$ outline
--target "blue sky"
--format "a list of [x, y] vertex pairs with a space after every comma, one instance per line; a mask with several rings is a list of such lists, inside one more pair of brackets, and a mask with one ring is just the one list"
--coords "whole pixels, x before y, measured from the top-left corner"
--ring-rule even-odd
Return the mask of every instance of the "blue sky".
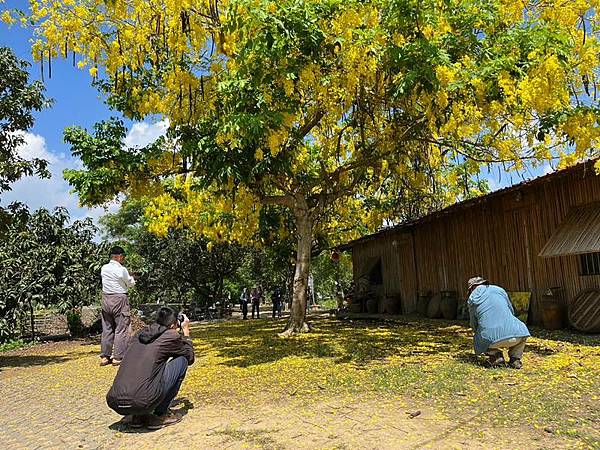
[[[106, 211], [102, 208], [79, 208], [77, 195], [70, 193], [70, 186], [62, 179], [62, 171], [66, 168], [78, 167], [79, 161], [71, 157], [69, 146], [63, 142], [62, 135], [64, 128], [71, 125], [79, 125], [89, 129], [96, 122], [118, 114], [109, 110], [98, 93], [91, 85], [91, 78], [87, 69], [76, 69], [70, 60], [57, 59], [52, 62], [52, 79], [48, 78], [48, 67], [44, 68], [44, 81], [47, 96], [55, 101], [52, 107], [35, 114], [36, 119], [34, 127], [26, 135], [27, 145], [20, 150], [24, 155], [42, 157], [50, 161], [50, 166], [53, 176], [48, 180], [42, 180], [32, 177], [24, 178], [12, 186], [12, 191], [2, 194], [0, 204], [6, 205], [14, 201], [24, 202], [34, 209], [41, 207], [52, 208], [62, 205], [69, 210], [73, 219], [78, 219], [89, 216], [96, 219]], [[32, 31], [16, 26], [10, 28], [0, 23], [0, 45], [11, 47], [19, 58], [32, 62], [29, 41]], [[150, 122], [134, 123], [125, 120], [130, 130], [125, 142], [130, 145], [144, 145], [152, 141], [166, 131], [166, 122]], [[481, 174], [488, 177], [492, 191], [550, 171], [550, 167], [546, 166], [524, 174], [508, 173], [496, 168], [488, 174]], [[41, 79], [40, 63], [35, 63], [30, 67], [31, 79]], [[7, 8], [24, 7], [26, 0], [9, 0], [3, 6]], [[114, 211], [118, 204], [108, 205], [108, 210]]]
[[[69, 146], [62, 141], [63, 128], [72, 125], [79, 125], [89, 129], [96, 122], [118, 114], [109, 110], [96, 90], [91, 85], [91, 78], [87, 69], [78, 69], [69, 61], [58, 59], [52, 61], [52, 78], [48, 79], [48, 67], [44, 67], [44, 82], [46, 89], [46, 96], [55, 100], [51, 108], [35, 113], [35, 124], [25, 137], [28, 144], [20, 150], [24, 155], [42, 157], [50, 162], [50, 169], [53, 175], [50, 180], [42, 180], [32, 177], [26, 177], [12, 185], [12, 191], [2, 194], [0, 203], [5, 206], [14, 201], [24, 202], [34, 209], [44, 207], [51, 209], [57, 206], [65, 206], [70, 212], [73, 219], [80, 219], [88, 216], [96, 219], [105, 212], [103, 208], [79, 208], [77, 194], [70, 194], [70, 186], [62, 179], [62, 171], [66, 168], [78, 167], [79, 161], [71, 157]], [[41, 80], [40, 63], [32, 63], [29, 39], [31, 32], [18, 26], [8, 27], [4, 24], [0, 24], [0, 45], [10, 47], [20, 59], [28, 60], [32, 65], [29, 69], [32, 80]], [[135, 123], [125, 120], [130, 130], [126, 142], [131, 145], [144, 145], [154, 140], [166, 130], [166, 122], [152, 122]], [[8, 2], [2, 6], [9, 8], [26, 3], [25, 0]], [[109, 210], [116, 210], [117, 204], [109, 205]]]

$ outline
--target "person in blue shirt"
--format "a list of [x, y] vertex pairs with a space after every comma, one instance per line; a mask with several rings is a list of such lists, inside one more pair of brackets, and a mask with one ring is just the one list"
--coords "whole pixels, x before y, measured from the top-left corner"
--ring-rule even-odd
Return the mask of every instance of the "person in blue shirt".
[[506, 365], [502, 349], [508, 349], [509, 361], [509, 366], [515, 369], [519, 369], [523, 366], [521, 361], [527, 339], [530, 335], [527, 326], [515, 316], [514, 309], [507, 293], [503, 288], [490, 284], [483, 277], [475, 277], [468, 280], [468, 306], [471, 326], [474, 331], [474, 348], [477, 355], [484, 354], [488, 355], [490, 366], [495, 367]]

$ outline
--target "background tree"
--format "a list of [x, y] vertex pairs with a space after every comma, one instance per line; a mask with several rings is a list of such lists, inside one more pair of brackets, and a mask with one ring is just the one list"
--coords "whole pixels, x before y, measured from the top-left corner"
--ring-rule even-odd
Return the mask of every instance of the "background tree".
[[142, 202], [130, 199], [124, 201], [118, 212], [101, 216], [100, 221], [105, 239], [118, 242], [127, 247], [130, 268], [140, 274], [136, 286], [136, 294], [139, 298], [138, 302], [153, 302], [180, 303], [187, 307], [197, 307], [206, 308], [217, 302], [223, 305], [226, 297], [225, 289], [236, 289], [237, 272], [250, 251], [235, 243], [214, 245], [201, 236], [195, 236], [187, 230], [172, 230], [164, 236], [158, 236], [149, 232], [144, 225], [144, 207]]
[[314, 258], [311, 270], [314, 280], [315, 291], [319, 296], [319, 302], [323, 307], [333, 309], [339, 306], [338, 301], [342, 299], [349, 291], [353, 280], [352, 263], [351, 255], [344, 253], [338, 254], [339, 258], [336, 263], [329, 252], [325, 252]]
[[[107, 96], [110, 105], [135, 119], [158, 113], [171, 119], [170, 138], [144, 149], [124, 149], [122, 125], [113, 121], [97, 125], [94, 137], [79, 129], [68, 130], [66, 138], [86, 169], [65, 174], [86, 204], [102, 203], [122, 191], [143, 193], [154, 200], [145, 211], [152, 231], [160, 235], [183, 226], [212, 240], [254, 240], [266, 206], [289, 218], [297, 244], [293, 305], [287, 332], [304, 331], [305, 294], [314, 236], [325, 236], [331, 243], [380, 227], [383, 217], [394, 212], [393, 221], [425, 212], [483, 190], [474, 181], [483, 164], [503, 163], [514, 169], [558, 158], [563, 166], [595, 154], [599, 130], [595, 91], [598, 63], [597, 19], [593, 1], [560, 1], [453, 0], [299, 1], [237, 0], [177, 2], [167, 0], [142, 2], [76, 0], [63, 3], [33, 0], [31, 17], [41, 38], [33, 46], [33, 55], [75, 52]], [[415, 210], [412, 199], [419, 199], [423, 205]]]
[[34, 312], [41, 307], [51, 307], [64, 312], [92, 303], [97, 300], [100, 292], [100, 268], [105, 261], [108, 253], [107, 247], [93, 242], [96, 230], [90, 218], [69, 224], [69, 216], [65, 208], [56, 208], [52, 213], [45, 209], [40, 209], [31, 214], [23, 207], [19, 212], [20, 220], [11, 220], [6, 238], [0, 246], [0, 259], [2, 263], [0, 278], [0, 341], [8, 340], [18, 333], [18, 323], [28, 315], [32, 340], [35, 336], [34, 321]]
[[[19, 154], [18, 148], [25, 143], [24, 133], [32, 127], [34, 122], [33, 111], [39, 111], [50, 103], [44, 96], [44, 85], [38, 81], [29, 84], [29, 75], [27, 71], [28, 63], [18, 59], [9, 47], [0, 47], [0, 108], [0, 195], [5, 191], [10, 190], [10, 184], [18, 180], [25, 175], [37, 175], [43, 177], [49, 177], [50, 175], [47, 169], [47, 161], [37, 158], [27, 159]], [[9, 211], [0, 208], [0, 228], [5, 225], [11, 215]]]

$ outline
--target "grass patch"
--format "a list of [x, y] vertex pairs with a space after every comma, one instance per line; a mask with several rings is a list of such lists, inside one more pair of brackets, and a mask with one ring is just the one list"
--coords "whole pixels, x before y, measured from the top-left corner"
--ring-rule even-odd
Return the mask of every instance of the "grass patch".
[[0, 353], [6, 352], [8, 351], [15, 350], [28, 347], [34, 345], [34, 343], [28, 341], [24, 341], [19, 339], [20, 340], [14, 340], [4, 343], [0, 343]]

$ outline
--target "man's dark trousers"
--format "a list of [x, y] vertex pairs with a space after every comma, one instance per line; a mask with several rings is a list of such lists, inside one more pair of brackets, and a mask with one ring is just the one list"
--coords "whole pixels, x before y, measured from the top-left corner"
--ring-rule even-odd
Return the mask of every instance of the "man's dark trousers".
[[243, 319], [247, 319], [248, 309], [248, 304], [247, 302], [243, 302], [241, 303], [241, 307], [243, 318]]
[[164, 415], [167, 411], [171, 403], [176, 396], [184, 379], [188, 365], [187, 359], [183, 356], [178, 357], [173, 359], [166, 364], [162, 378], [164, 392], [163, 399], [159, 405], [154, 410], [154, 415]]

